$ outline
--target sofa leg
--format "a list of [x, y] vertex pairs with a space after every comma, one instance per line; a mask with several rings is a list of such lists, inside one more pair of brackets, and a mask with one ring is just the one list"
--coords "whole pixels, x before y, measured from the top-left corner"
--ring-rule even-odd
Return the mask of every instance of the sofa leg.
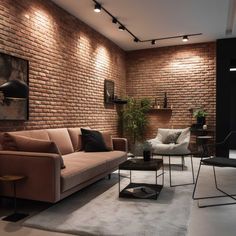
[[108, 178], [110, 181], [111, 177], [111, 174], [108, 174]]

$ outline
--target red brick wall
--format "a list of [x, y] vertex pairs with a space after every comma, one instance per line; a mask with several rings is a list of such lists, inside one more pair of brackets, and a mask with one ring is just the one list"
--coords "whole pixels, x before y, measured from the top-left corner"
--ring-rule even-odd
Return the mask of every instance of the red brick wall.
[[172, 113], [166, 111], [154, 112], [149, 114], [150, 126], [148, 130], [147, 137], [155, 137], [158, 127], [166, 127], [171, 128], [186, 127], [196, 122], [188, 109], [203, 106], [208, 113], [207, 120], [207, 124], [214, 128], [215, 124], [215, 85], [216, 81], [215, 62], [215, 43], [204, 43], [199, 44], [167, 47], [154, 49], [141, 50], [129, 52], [127, 56], [127, 95], [138, 98], [147, 97], [154, 101], [156, 97], [160, 105], [163, 105], [164, 92], [167, 92], [168, 104], [173, 106]]
[[[33, 129], [57, 127], [89, 126], [103, 130], [110, 130], [115, 134], [117, 130], [117, 113], [115, 107], [108, 109], [104, 108], [103, 98], [104, 80], [109, 79], [115, 81], [115, 89], [118, 96], [124, 95], [126, 82], [125, 52], [100, 34], [95, 31], [48, 0], [5, 0], [0, 2], [0, 51], [12, 55], [29, 60], [29, 83], [30, 87], [29, 122], [12, 122], [0, 121], [0, 130]], [[29, 19], [25, 17], [26, 13], [29, 17]]]

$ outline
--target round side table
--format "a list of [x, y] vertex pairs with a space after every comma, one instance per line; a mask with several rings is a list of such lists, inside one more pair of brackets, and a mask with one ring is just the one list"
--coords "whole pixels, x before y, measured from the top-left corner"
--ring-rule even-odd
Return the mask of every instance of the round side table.
[[208, 146], [207, 146], [209, 142], [209, 140], [213, 139], [213, 136], [209, 136], [205, 135], [206, 136], [197, 136], [196, 139], [197, 137], [197, 142], [199, 146], [202, 159], [204, 157], [209, 157], [210, 153]]
[[3, 218], [2, 220], [6, 221], [15, 222], [16, 222], [28, 216], [28, 214], [22, 213], [17, 212], [16, 197], [16, 184], [21, 181], [24, 181], [26, 178], [26, 176], [14, 175], [3, 175], [5, 176], [0, 176], [0, 181], [9, 183], [13, 185], [13, 189], [14, 205], [14, 210], [13, 214], [10, 215]]

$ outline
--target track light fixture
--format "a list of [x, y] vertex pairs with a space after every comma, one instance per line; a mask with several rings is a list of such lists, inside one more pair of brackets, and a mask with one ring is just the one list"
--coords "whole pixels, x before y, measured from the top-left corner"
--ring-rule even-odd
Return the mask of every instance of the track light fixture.
[[117, 19], [114, 17], [113, 16], [112, 23], [117, 24], [118, 20], [117, 22]]
[[95, 4], [94, 11], [98, 13], [101, 12], [101, 4], [100, 4], [96, 2]]
[[117, 24], [118, 22], [119, 26], [119, 30], [122, 31], [126, 31], [133, 37], [133, 41], [137, 43], [138, 42], [143, 42], [141, 43], [147, 42], [152, 43], [150, 44], [155, 45], [156, 43], [156, 41], [166, 40], [169, 39], [182, 38], [183, 43], [184, 42], [187, 42], [189, 39], [189, 37], [198, 36], [198, 35], [202, 35], [202, 33], [189, 34], [185, 35], [179, 35], [167, 37], [159, 38], [149, 39], [145, 40], [141, 40], [128, 29], [114, 16], [107, 10], [98, 2], [96, 0], [92, 0], [95, 4], [94, 12], [99, 12], [102, 10], [109, 15], [112, 19], [112, 23]]
[[156, 40], [152, 40], [151, 43], [153, 45], [157, 44], [156, 43]]
[[182, 39], [183, 42], [187, 42], [189, 40], [188, 35], [184, 35]]
[[119, 28], [120, 31], [124, 31], [125, 29], [126, 28], [122, 25], [120, 25]]

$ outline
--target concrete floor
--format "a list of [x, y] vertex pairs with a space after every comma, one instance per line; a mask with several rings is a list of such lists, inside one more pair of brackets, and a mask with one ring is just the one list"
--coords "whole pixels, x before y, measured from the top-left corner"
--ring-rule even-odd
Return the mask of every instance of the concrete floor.
[[[188, 236], [236, 236], [236, 205], [214, 207], [208, 208], [198, 208], [197, 201], [194, 201], [192, 207], [188, 231]], [[7, 236], [9, 235], [14, 236], [57, 236], [70, 235], [72, 234], [67, 234], [45, 231], [21, 226], [21, 222], [11, 223], [0, 221], [0, 236]], [[210, 195], [216, 193], [213, 183], [213, 173], [211, 167], [204, 166], [202, 170], [201, 175], [199, 181], [199, 188], [197, 188], [197, 192], [198, 196], [203, 195]], [[225, 190], [236, 193], [235, 178], [236, 180], [236, 169], [226, 168], [217, 168], [217, 174], [219, 183], [227, 183], [228, 188], [224, 188]], [[24, 202], [24, 201], [20, 203], [21, 208], [26, 212], [30, 212], [31, 216], [44, 209], [50, 205], [31, 202]], [[9, 204], [4, 203], [4, 207], [1, 207], [1, 211], [0, 216], [1, 217], [10, 213], [9, 208]], [[200, 202], [202, 203], [212, 203], [215, 201], [211, 199], [212, 200], [206, 200]], [[198, 160], [195, 160], [195, 166], [198, 165]], [[222, 199], [220, 201], [227, 200], [226, 198]]]

